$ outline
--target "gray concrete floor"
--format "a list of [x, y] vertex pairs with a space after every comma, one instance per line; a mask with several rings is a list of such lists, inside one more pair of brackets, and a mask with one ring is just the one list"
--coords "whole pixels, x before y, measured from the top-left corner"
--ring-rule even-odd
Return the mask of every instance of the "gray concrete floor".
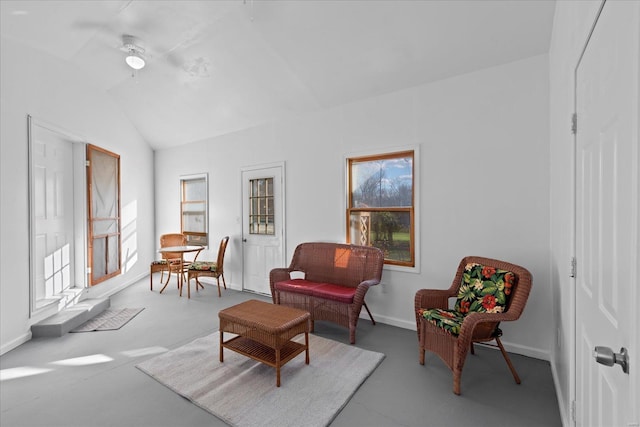
[[[2, 380], [0, 384], [0, 423], [3, 427], [30, 426], [225, 426], [223, 422], [178, 395], [135, 368], [136, 364], [166, 350], [178, 347], [218, 329], [217, 313], [220, 309], [252, 298], [271, 301], [265, 297], [226, 289], [220, 299], [214, 287], [208, 285], [189, 299], [179, 296], [173, 283], [160, 295], [157, 286], [150, 292], [148, 277], [111, 297], [111, 308], [145, 308], [139, 315], [118, 331], [71, 333], [59, 338], [40, 338], [34, 339], [1, 356]], [[469, 355], [462, 378], [462, 396], [452, 394], [452, 375], [438, 357], [428, 352], [425, 366], [418, 364], [416, 332], [378, 323], [374, 327], [368, 319], [360, 319], [356, 338], [358, 347], [384, 353], [387, 357], [360, 388], [332, 423], [332, 427], [349, 426], [560, 426], [561, 422], [549, 362], [512, 354], [512, 360], [522, 380], [522, 385], [516, 385], [500, 354], [493, 349], [477, 347], [476, 355]], [[348, 344], [348, 331], [329, 323], [317, 322], [315, 334]], [[407, 301], [407, 310], [412, 310], [413, 301]], [[158, 284], [159, 275], [153, 278]]]

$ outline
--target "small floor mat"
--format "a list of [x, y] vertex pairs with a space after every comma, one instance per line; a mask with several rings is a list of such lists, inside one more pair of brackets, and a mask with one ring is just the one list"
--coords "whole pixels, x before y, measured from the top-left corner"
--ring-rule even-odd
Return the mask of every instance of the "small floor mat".
[[76, 328], [69, 332], [87, 332], [113, 330], [119, 329], [127, 323], [143, 310], [145, 308], [127, 308], [123, 309], [107, 309], [103, 312]]

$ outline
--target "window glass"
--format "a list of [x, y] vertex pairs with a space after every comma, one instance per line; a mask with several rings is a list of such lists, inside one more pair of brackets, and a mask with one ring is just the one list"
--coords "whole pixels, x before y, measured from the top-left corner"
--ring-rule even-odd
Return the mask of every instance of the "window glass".
[[208, 189], [207, 174], [184, 177], [181, 178], [181, 231], [187, 238], [187, 245], [208, 245]]
[[386, 154], [348, 159], [348, 202], [347, 213], [348, 233], [347, 238], [349, 243], [377, 247], [383, 250], [385, 257], [385, 263], [406, 266], [415, 266], [414, 205], [414, 151]]
[[250, 197], [249, 204], [250, 208], [249, 221], [249, 234], [262, 234], [271, 235], [275, 234], [274, 209], [273, 178], [261, 178], [250, 180]]

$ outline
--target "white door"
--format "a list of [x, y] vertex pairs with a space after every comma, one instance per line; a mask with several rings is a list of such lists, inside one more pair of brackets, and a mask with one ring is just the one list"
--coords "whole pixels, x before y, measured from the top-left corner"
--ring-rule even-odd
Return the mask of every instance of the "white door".
[[74, 227], [73, 182], [73, 143], [57, 133], [46, 128], [31, 122], [31, 164], [32, 196], [33, 236], [31, 309], [35, 311], [58, 299], [63, 292], [74, 285], [74, 244], [73, 233]]
[[[638, 309], [640, 305], [638, 274], [638, 208], [639, 196], [638, 105], [640, 45], [640, 1], [606, 1], [576, 71], [576, 102], [577, 122], [576, 145], [576, 382], [576, 424], [582, 426], [637, 426], [640, 401], [638, 382], [640, 369], [638, 354]], [[618, 354], [623, 346], [629, 351], [630, 371], [625, 373], [620, 365], [607, 366], [596, 362], [594, 349], [598, 346], [608, 347]]]
[[270, 295], [269, 276], [271, 269], [285, 266], [284, 221], [285, 216], [284, 207], [284, 163], [281, 164], [242, 169], [242, 187], [243, 273], [243, 289], [265, 295]]

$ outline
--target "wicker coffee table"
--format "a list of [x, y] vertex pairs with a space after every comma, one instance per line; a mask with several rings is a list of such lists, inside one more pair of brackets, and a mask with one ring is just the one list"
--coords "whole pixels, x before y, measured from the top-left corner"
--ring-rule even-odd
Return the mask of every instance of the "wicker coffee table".
[[[220, 362], [224, 362], [223, 349], [227, 348], [268, 365], [276, 368], [276, 386], [280, 387], [280, 372], [282, 366], [304, 351], [306, 354], [304, 363], [309, 364], [309, 322], [310, 314], [306, 311], [256, 300], [250, 300], [219, 311], [220, 329]], [[305, 343], [301, 344], [290, 340], [301, 333], [305, 333]], [[224, 341], [224, 332], [236, 334], [234, 338]]]

